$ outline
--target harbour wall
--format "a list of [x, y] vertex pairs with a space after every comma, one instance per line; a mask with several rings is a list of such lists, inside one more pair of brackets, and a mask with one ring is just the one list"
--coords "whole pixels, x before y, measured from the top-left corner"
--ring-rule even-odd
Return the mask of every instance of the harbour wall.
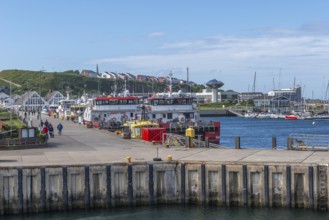
[[219, 110], [199, 110], [199, 113], [201, 117], [215, 117], [226, 116], [230, 116], [232, 117], [241, 115], [243, 112], [241, 110], [237, 110], [231, 111], [228, 109], [223, 109]]
[[14, 167], [0, 168], [0, 211], [2, 215], [13, 213], [33, 213], [76, 209], [111, 208], [122, 206], [152, 205], [163, 204], [193, 204], [227, 206], [256, 207], [294, 207], [311, 209], [328, 210], [328, 172], [327, 165], [279, 164], [246, 164], [209, 162], [205, 163], [168, 161], [157, 162], [153, 161], [148, 163], [121, 163], [90, 165], [27, 167]]

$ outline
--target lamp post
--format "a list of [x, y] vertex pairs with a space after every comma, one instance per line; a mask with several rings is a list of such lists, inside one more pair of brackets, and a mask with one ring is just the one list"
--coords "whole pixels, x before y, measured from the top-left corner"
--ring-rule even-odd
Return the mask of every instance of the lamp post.
[[44, 70], [43, 66], [41, 71], [40, 69], [39, 82], [39, 106], [40, 104], [38, 114], [39, 120], [39, 124], [41, 127], [41, 123], [42, 119], [41, 117], [42, 105], [41, 90], [41, 77], [42, 73], [46, 71], [47, 70]]
[[[12, 129], [13, 125], [12, 118], [12, 104], [11, 102], [10, 109], [10, 135], [12, 138]], [[12, 83], [10, 80], [10, 92], [9, 99], [10, 97], [9, 101], [12, 97], [11, 96], [12, 90], [11, 92], [12, 88]]]

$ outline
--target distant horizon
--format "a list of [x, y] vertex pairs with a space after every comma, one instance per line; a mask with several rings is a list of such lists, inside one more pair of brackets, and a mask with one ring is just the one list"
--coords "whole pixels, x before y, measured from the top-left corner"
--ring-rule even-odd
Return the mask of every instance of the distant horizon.
[[31, 1], [9, 0], [1, 0], [0, 27], [2, 31], [0, 38], [0, 69], [29, 69], [33, 71], [44, 70], [51, 72], [60, 72], [78, 67], [78, 70], [87, 69], [94, 70], [98, 64], [100, 72], [108, 71], [157, 76], [167, 76], [171, 70], [177, 78], [186, 79], [186, 68], [189, 67], [189, 79], [198, 84], [204, 84], [213, 78], [225, 83], [224, 89], [229, 88], [233, 90], [251, 91], [255, 71], [257, 73], [256, 90], [264, 92], [279, 88], [291, 88], [295, 82], [301, 85], [304, 97], [323, 99], [329, 96], [327, 89], [329, 82], [329, 3], [325, 0], [311, 2], [306, 0], [246, 1], [241, 0], [223, 1], [204, 0], [206, 1], [170, 0], [162, 2], [148, 0], [94, 1], [87, 0], [71, 1], [58, 0], [54, 1], [35, 0]]

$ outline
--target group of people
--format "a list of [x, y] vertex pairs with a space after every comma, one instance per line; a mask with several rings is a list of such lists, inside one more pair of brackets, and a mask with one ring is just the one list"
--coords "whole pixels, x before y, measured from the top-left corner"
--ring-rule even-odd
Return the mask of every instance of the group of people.
[[[44, 123], [41, 119], [40, 126], [41, 129], [42, 127], [42, 131], [41, 132], [46, 135], [47, 139], [48, 137], [48, 133], [51, 138], [55, 137], [54, 136], [54, 128], [52, 124], [48, 122], [48, 121], [47, 119]], [[60, 123], [57, 125], [58, 135], [61, 135], [62, 133], [63, 125]]]

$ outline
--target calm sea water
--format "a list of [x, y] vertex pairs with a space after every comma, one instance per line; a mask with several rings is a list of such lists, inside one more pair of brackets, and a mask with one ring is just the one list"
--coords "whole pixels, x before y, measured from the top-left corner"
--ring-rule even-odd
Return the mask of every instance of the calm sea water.
[[216, 121], [220, 120], [221, 124], [221, 145], [231, 147], [235, 147], [235, 137], [240, 135], [241, 147], [244, 148], [272, 148], [272, 136], [277, 136], [277, 144], [278, 148], [286, 148], [287, 144], [287, 139], [291, 133], [296, 133], [319, 134], [325, 134], [329, 135], [329, 120], [297, 120], [275, 119], [259, 119], [251, 118], [229, 117], [209, 117], [201, 119]]
[[137, 220], [141, 219], [144, 220], [186, 220], [184, 219], [195, 220], [205, 219], [209, 220], [213, 219], [228, 220], [236, 219], [243, 220], [262, 220], [269, 218], [272, 220], [283, 220], [287, 219], [310, 220], [327, 219], [328, 216], [326, 212], [315, 211], [311, 210], [277, 208], [273, 209], [261, 208], [263, 209], [237, 208], [213, 207], [192, 206], [194, 207], [172, 206], [161, 206], [159, 207], [145, 207], [123, 208], [118, 208], [111, 210], [99, 210], [85, 211], [81, 210], [64, 213], [55, 213], [35, 214], [20, 216], [7, 216], [2, 219], [11, 220], [40, 220], [44, 219], [51, 220], [109, 220], [113, 219], [118, 220], [134, 219]]

